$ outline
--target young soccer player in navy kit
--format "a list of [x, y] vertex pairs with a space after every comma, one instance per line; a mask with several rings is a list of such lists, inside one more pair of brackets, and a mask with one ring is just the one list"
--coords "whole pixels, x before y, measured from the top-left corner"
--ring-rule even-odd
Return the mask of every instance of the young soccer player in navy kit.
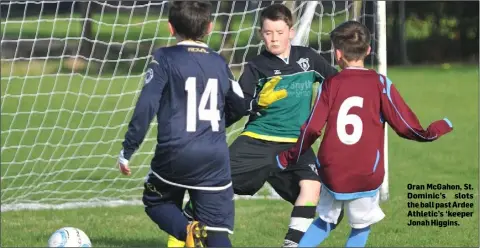
[[[146, 72], [144, 85], [138, 100], [126, 134], [119, 160], [120, 171], [126, 175], [131, 173], [128, 163], [134, 153], [143, 141], [153, 117], [157, 116], [158, 126], [157, 144], [150, 171], [146, 177], [144, 186], [143, 201], [147, 215], [162, 229], [189, 247], [209, 246], [220, 247], [231, 246], [228, 234], [233, 233], [234, 219], [234, 207], [228, 146], [226, 139], [226, 128], [242, 117], [245, 109], [242, 89], [234, 79], [228, 65], [224, 59], [200, 40], [212, 30], [211, 15], [211, 6], [209, 2], [178, 1], [171, 3], [169, 10], [169, 24], [170, 32], [178, 41], [177, 45], [156, 50]], [[185, 191], [188, 191], [193, 207], [193, 222], [189, 223], [181, 210]]]

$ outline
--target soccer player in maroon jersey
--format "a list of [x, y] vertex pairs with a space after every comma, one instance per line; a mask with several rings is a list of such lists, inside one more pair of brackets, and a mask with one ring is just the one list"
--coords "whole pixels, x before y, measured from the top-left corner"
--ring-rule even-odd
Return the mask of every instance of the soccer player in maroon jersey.
[[344, 207], [352, 229], [346, 244], [347, 247], [356, 246], [365, 246], [370, 230], [370, 226], [382, 220], [385, 216], [379, 205], [379, 189], [383, 181], [384, 175], [383, 150], [385, 121], [389, 124], [398, 135], [404, 138], [421, 142], [431, 142], [453, 130], [451, 122], [447, 119], [434, 121], [425, 131], [414, 113], [404, 101], [395, 87], [387, 77], [364, 67], [364, 59], [371, 51], [370, 42], [371, 36], [368, 29], [361, 23], [354, 21], [348, 21], [335, 28], [330, 35], [334, 47], [336, 59], [342, 71], [326, 80], [320, 89], [310, 117], [302, 127], [300, 137], [295, 145], [277, 156], [279, 167], [284, 168], [297, 162], [299, 156], [308, 150], [321, 134], [322, 130], [327, 122], [324, 136], [318, 152], [318, 170], [322, 185], [318, 208], [319, 218], [312, 223], [300, 242], [299, 247], [314, 247], [320, 244], [336, 226], [341, 211]]

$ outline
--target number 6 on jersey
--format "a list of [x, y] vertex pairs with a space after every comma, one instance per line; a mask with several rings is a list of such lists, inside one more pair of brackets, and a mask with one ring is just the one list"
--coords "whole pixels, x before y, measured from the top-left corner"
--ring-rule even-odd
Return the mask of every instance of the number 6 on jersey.
[[[363, 131], [363, 124], [361, 119], [358, 115], [352, 114], [348, 114], [348, 111], [353, 107], [358, 107], [363, 108], [363, 97], [353, 96], [344, 100], [339, 109], [337, 119], [337, 134], [341, 142], [347, 145], [353, 145], [357, 143], [360, 139], [362, 135]], [[351, 135], [346, 132], [346, 125], [351, 124], [353, 127], [353, 131]]]
[[[198, 109], [196, 105], [197, 101], [197, 96], [196, 77], [188, 77], [185, 83], [185, 89], [187, 92], [187, 109], [186, 128], [187, 132], [195, 132], [197, 124], [197, 108], [198, 110], [198, 120], [203, 121], [210, 121], [213, 132], [219, 132], [220, 111], [218, 109], [218, 80], [213, 78], [208, 79], [204, 92], [201, 95], [200, 101]], [[206, 109], [206, 106], [209, 99], [209, 109]]]

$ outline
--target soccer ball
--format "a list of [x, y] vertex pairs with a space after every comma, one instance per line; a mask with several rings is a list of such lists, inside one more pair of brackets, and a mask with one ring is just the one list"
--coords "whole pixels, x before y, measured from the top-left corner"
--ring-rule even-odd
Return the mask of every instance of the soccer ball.
[[91, 242], [88, 236], [81, 230], [77, 228], [71, 227], [64, 227], [59, 229], [53, 233], [50, 237], [48, 241], [48, 247], [92, 247]]

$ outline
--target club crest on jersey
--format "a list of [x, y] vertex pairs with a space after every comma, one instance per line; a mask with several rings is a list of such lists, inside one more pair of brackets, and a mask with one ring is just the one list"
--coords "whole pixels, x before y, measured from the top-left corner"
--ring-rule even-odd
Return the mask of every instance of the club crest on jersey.
[[146, 71], [145, 76], [144, 85], [148, 84], [153, 78], [153, 70], [154, 69], [150, 68]]
[[297, 62], [298, 65], [305, 71], [307, 71], [309, 68], [310, 67], [309, 62], [309, 58], [300, 58]]

